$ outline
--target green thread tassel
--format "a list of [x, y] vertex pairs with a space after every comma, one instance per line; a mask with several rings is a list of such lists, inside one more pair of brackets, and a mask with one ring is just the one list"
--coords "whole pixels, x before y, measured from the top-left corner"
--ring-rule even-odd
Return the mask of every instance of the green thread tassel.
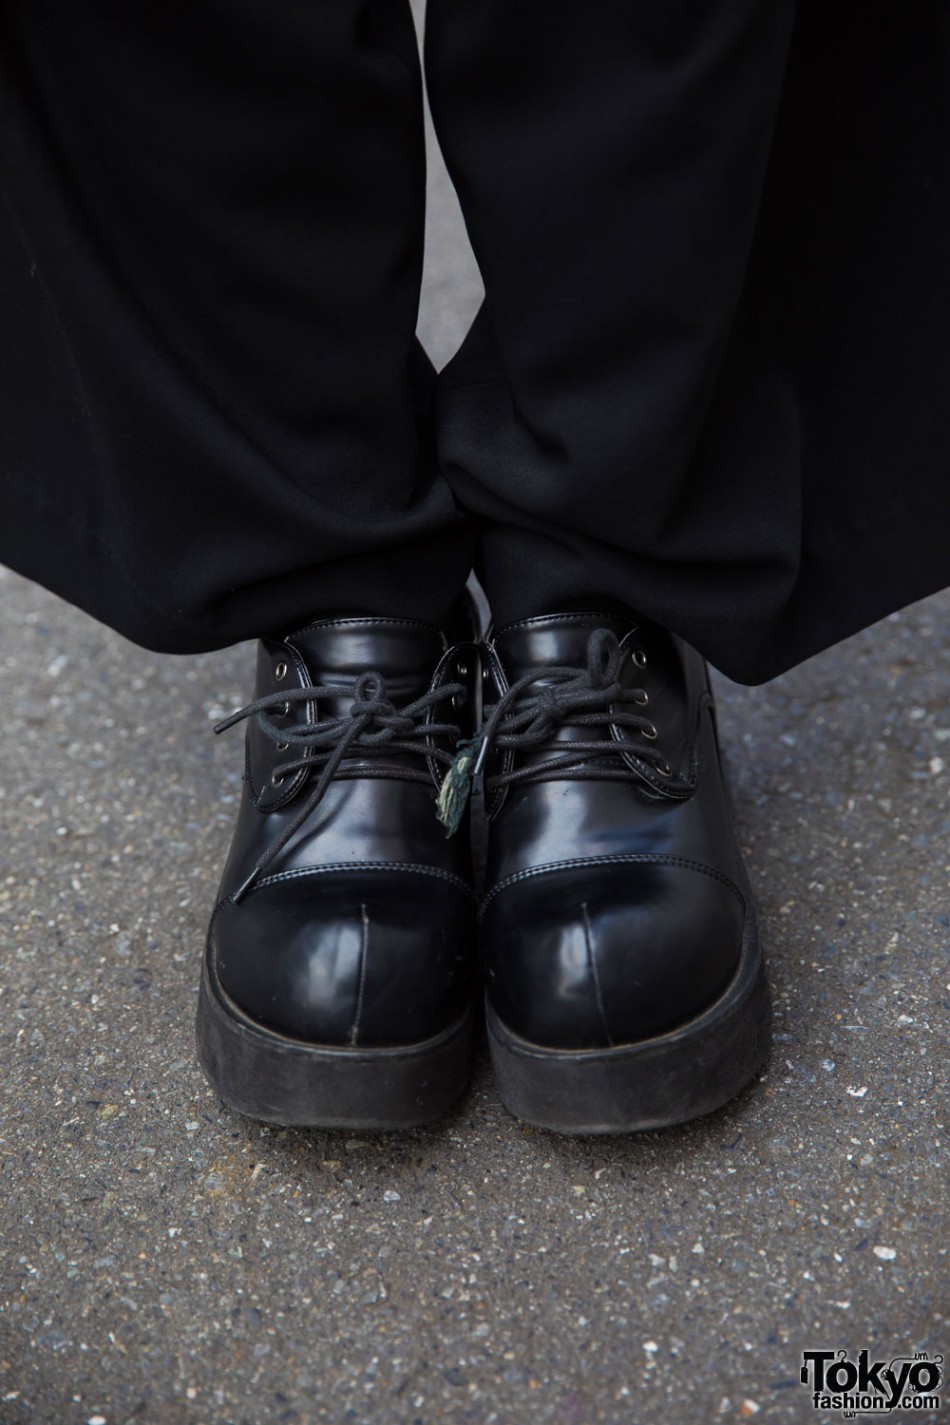
[[445, 826], [447, 838], [453, 836], [460, 825], [471, 792], [479, 746], [483, 740], [481, 734], [459, 743], [455, 757], [441, 784], [437, 800], [437, 813], [439, 821]]

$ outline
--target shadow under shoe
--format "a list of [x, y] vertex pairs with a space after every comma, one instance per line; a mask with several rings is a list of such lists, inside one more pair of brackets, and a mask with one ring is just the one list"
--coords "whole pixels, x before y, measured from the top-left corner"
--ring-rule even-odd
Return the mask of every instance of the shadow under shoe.
[[221, 726], [247, 718], [245, 782], [235, 835], [209, 931], [198, 1008], [198, 1052], [204, 1072], [225, 1101], [246, 1114], [285, 1124], [358, 1128], [405, 1128], [442, 1114], [465, 1088], [470, 1070], [476, 910], [466, 832], [449, 843], [436, 818], [436, 795], [457, 741], [471, 730], [478, 649], [472, 641], [453, 644], [436, 629], [401, 619], [322, 620], [279, 641], [261, 641], [254, 701]]
[[490, 821], [487, 884], [481, 913], [487, 976], [487, 1018], [493, 1063], [504, 1103], [519, 1118], [566, 1133], [622, 1132], [664, 1126], [706, 1113], [732, 1098], [761, 1065], [768, 1051], [769, 1000], [758, 941], [754, 905], [733, 828], [720, 764], [711, 693], [703, 659], [681, 640], [645, 622], [602, 614], [568, 614], [524, 621], [501, 631], [485, 655], [489, 678], [485, 794]]

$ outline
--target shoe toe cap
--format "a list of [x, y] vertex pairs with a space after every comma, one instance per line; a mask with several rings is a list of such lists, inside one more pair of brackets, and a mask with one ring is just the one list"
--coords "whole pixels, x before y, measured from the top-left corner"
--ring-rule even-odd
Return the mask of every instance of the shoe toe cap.
[[217, 910], [211, 928], [212, 961], [220, 985], [232, 1002], [255, 1022], [289, 1037], [321, 1045], [377, 1046], [415, 1043], [437, 1034], [462, 1013], [469, 996], [472, 960], [472, 907], [462, 888], [451, 882], [419, 874], [391, 872], [304, 876], [261, 884], [239, 902], [225, 901]]
[[535, 1044], [568, 1049], [597, 1048], [636, 1042], [678, 1027], [709, 1007], [727, 986], [739, 963], [746, 912], [742, 895], [726, 878], [706, 868], [657, 860], [608, 865], [581, 863], [518, 879], [493, 898], [486, 910], [488, 989], [493, 1008], [509, 1029]]

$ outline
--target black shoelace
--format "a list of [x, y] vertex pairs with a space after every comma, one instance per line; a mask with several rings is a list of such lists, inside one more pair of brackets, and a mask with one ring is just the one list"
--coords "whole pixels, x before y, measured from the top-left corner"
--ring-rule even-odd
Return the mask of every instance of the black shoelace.
[[[445, 683], [398, 709], [387, 695], [385, 678], [372, 670], [362, 673], [351, 685], [301, 687], [271, 694], [250, 703], [217, 724], [213, 731], [220, 733], [253, 715], [261, 732], [277, 745], [301, 748], [301, 757], [280, 764], [281, 780], [302, 770], [318, 773], [313, 786], [294, 817], [272, 841], [231, 899], [238, 902], [314, 812], [332, 781], [368, 777], [388, 777], [431, 784], [430, 771], [395, 762], [367, 761], [396, 753], [410, 753], [451, 766], [455, 759], [453, 753], [437, 745], [435, 739], [446, 738], [454, 748], [461, 733], [457, 724], [425, 720], [431, 708], [451, 697], [461, 706], [468, 694], [461, 683]], [[285, 716], [290, 704], [347, 699], [353, 698], [347, 714], [295, 727], [277, 724], [271, 713], [278, 708]]]
[[517, 783], [535, 783], [566, 774], [577, 780], [642, 780], [621, 754], [633, 752], [665, 778], [671, 775], [671, 769], [655, 742], [658, 731], [644, 710], [650, 701], [645, 689], [621, 686], [620, 678], [624, 657], [615, 634], [610, 629], [594, 629], [587, 642], [586, 667], [555, 666], [534, 670], [512, 684], [496, 703], [486, 708], [482, 732], [462, 745], [445, 779], [439, 801], [439, 814], [450, 835], [457, 829], [473, 779], [480, 774], [490, 751], [530, 752], [546, 745], [559, 728], [613, 725], [642, 733], [643, 742], [622, 744], [612, 737], [558, 742], [556, 755], [486, 776], [485, 795]]

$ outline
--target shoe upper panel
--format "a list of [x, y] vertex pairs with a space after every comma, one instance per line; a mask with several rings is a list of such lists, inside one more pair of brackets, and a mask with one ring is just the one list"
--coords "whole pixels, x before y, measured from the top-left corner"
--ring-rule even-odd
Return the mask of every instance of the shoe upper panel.
[[742, 878], [740, 857], [733, 833], [727, 795], [722, 776], [711, 703], [694, 704], [698, 718], [697, 735], [691, 741], [691, 765], [696, 787], [690, 796], [675, 799], [655, 793], [642, 781], [571, 780], [567, 775], [554, 779], [511, 786], [489, 834], [487, 885], [492, 888], [525, 870], [579, 860], [627, 855], [682, 858], [712, 867], [738, 884]]
[[[470, 644], [449, 649], [445, 637], [436, 630], [406, 621], [371, 620], [345, 620], [315, 625], [280, 642], [260, 640], [254, 698], [269, 703], [264, 710], [267, 733], [259, 717], [249, 720], [246, 743], [246, 776], [251, 797], [262, 810], [276, 809], [293, 799], [309, 775], [308, 769], [294, 770], [294, 764], [319, 750], [314, 738], [352, 717], [363, 707], [394, 716], [438, 686], [457, 680], [466, 687], [465, 697], [447, 697], [426, 709], [424, 720], [431, 726], [451, 723], [468, 736], [474, 719], [477, 648]], [[358, 747], [348, 759], [349, 765], [378, 765], [381, 753], [392, 766], [419, 766], [412, 754], [380, 746], [361, 758]], [[308, 688], [320, 689], [321, 697], [306, 698]]]
[[[309, 867], [393, 863], [438, 868], [468, 885], [472, 880], [467, 822], [449, 839], [436, 818], [434, 792], [424, 784], [368, 777], [331, 783], [305, 822], [267, 866], [267, 873], [304, 870]], [[232, 846], [219, 891], [219, 900], [235, 892], [260, 859], [297, 813], [296, 800], [272, 813], [260, 813], [244, 793]]]
[[[450, 646], [439, 631], [404, 620], [354, 620], [323, 621], [282, 641], [261, 640], [254, 700], [247, 723], [245, 781], [236, 831], [221, 886], [221, 899], [237, 891], [265, 857], [268, 873], [337, 864], [394, 863], [434, 867], [471, 882], [467, 823], [450, 839], [436, 817], [436, 791], [457, 737], [471, 735], [474, 725], [478, 663], [475, 645]], [[326, 762], [362, 715], [365, 731], [351, 743], [312, 809], [294, 830]]]
[[[492, 817], [499, 811], [518, 775], [549, 760], [551, 753], [568, 754], [571, 744], [600, 740], [607, 749], [606, 763], [614, 770], [628, 768], [650, 789], [667, 798], [687, 798], [695, 787], [697, 726], [703, 702], [711, 697], [705, 663], [687, 644], [648, 622], [606, 614], [571, 614], [529, 620], [502, 630], [483, 658], [483, 692], [490, 714], [492, 702], [509, 702], [518, 686], [523, 690], [494, 732], [496, 743], [488, 760], [487, 809]], [[547, 722], [548, 734], [533, 747], [526, 745], [525, 720], [529, 708], [534, 712], [534, 726]], [[507, 735], [516, 725], [521, 731], [516, 751]], [[605, 763], [603, 749], [590, 766]], [[610, 756], [612, 742], [617, 756]]]
[[446, 636], [438, 629], [413, 620], [342, 618], [319, 620], [289, 635], [285, 641], [299, 652], [315, 682], [334, 676], [351, 679], [372, 668], [382, 674], [390, 686], [409, 697], [426, 688], [438, 662], [449, 645]]
[[[550, 681], [550, 667], [561, 665], [583, 668], [589, 662], [591, 633], [605, 628], [619, 641], [618, 682], [626, 691], [639, 693], [634, 706], [643, 710], [644, 729], [629, 729], [605, 717], [605, 729], [622, 745], [628, 764], [649, 773], [652, 765], [636, 755], [643, 749], [642, 739], [651, 722], [662, 729], [664, 748], [674, 774], [672, 781], [648, 776], [649, 783], [669, 792], [671, 786], [684, 791], [689, 784], [698, 699], [709, 687], [703, 659], [685, 643], [645, 620], [626, 620], [611, 614], [554, 615], [510, 626], [499, 633], [495, 643], [495, 668], [501, 672], [502, 689], [535, 670], [539, 687]], [[566, 723], [552, 735], [555, 742], [579, 741], [590, 731]], [[607, 704], [611, 713], [617, 705]]]

